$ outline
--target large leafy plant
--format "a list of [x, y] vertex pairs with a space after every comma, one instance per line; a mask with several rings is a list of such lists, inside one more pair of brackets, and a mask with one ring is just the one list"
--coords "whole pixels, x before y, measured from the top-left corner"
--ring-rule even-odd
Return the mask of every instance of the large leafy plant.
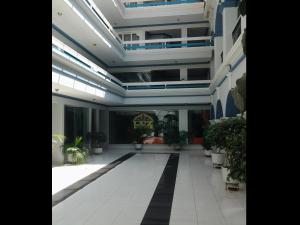
[[243, 76], [236, 81], [236, 87], [232, 89], [233, 99], [234, 99], [234, 103], [238, 109], [239, 109], [242, 114], [246, 111], [246, 73], [244, 73]]
[[224, 120], [219, 123], [220, 127], [224, 131], [225, 139], [223, 145], [226, 153], [225, 162], [224, 166], [228, 168], [229, 172], [228, 179], [237, 180], [241, 182], [246, 182], [246, 120], [241, 117], [234, 117], [236, 118], [231, 118]]
[[148, 128], [145, 126], [139, 126], [135, 128], [134, 127], [133, 134], [134, 142], [137, 144], [143, 144], [143, 141], [145, 137], [151, 134], [152, 130]]
[[74, 162], [75, 163], [77, 164], [85, 162], [85, 161], [87, 157], [87, 150], [82, 147], [82, 137], [76, 137], [73, 143], [64, 145], [63, 148], [63, 152], [65, 155], [70, 154]]
[[216, 151], [220, 154], [221, 150], [225, 148], [225, 143], [226, 135], [225, 131], [222, 126], [224, 119], [221, 119], [221, 121], [217, 123], [211, 124], [208, 127], [205, 132], [204, 140], [205, 140], [210, 143], [211, 146], [215, 146], [216, 147]]

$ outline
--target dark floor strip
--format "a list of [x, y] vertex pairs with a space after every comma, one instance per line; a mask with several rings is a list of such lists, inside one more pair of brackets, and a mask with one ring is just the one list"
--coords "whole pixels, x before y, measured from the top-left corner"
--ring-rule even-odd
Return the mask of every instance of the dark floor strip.
[[106, 166], [89, 175], [85, 177], [73, 184], [58, 192], [52, 196], [52, 207], [56, 205], [70, 196], [90, 183], [106, 173], [117, 166], [121, 163], [128, 159], [136, 154], [137, 153], [132, 152], [123, 156], [112, 162]]
[[168, 161], [160, 179], [146, 212], [142, 221], [140, 225], [169, 225], [171, 211], [174, 191], [176, 179], [178, 165], [179, 157], [179, 153], [171, 153]]

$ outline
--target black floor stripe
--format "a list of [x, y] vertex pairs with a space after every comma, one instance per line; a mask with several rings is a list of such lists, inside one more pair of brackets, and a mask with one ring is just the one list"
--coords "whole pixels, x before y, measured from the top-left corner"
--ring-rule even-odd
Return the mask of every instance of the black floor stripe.
[[132, 152], [123, 156], [112, 162], [106, 166], [89, 175], [85, 177], [73, 184], [58, 192], [52, 196], [52, 207], [56, 205], [70, 196], [90, 183], [106, 173], [110, 170], [114, 168], [118, 165], [136, 154], [137, 153]]
[[171, 212], [173, 197], [176, 179], [178, 165], [179, 157], [179, 153], [171, 153], [165, 168], [160, 179], [146, 212], [142, 221], [140, 225], [169, 225], [170, 216]]

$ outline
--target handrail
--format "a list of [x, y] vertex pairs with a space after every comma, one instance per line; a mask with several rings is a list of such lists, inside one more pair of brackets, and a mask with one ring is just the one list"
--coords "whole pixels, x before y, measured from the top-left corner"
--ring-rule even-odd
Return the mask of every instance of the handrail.
[[211, 40], [212, 36], [205, 36], [203, 37], [195, 37], [177, 38], [171, 38], [161, 39], [143, 40], [127, 41], [123, 41], [123, 44], [138, 44], [149, 43], [153, 43], [170, 42], [187, 41], [204, 40]]
[[175, 84], [169, 83], [159, 84], [155, 84], [158, 82], [152, 82], [152, 84], [151, 85], [142, 83], [139, 85], [125, 85], [123, 86], [125, 90], [136, 90], [155, 89], [169, 89], [188, 88], [209, 88], [210, 84], [210, 80], [206, 82], [188, 83], [179, 83]]
[[123, 82], [123, 85], [129, 86], [132, 85], [154, 85], [154, 84], [158, 85], [175, 84], [190, 84], [205, 83], [209, 83], [212, 81], [210, 80], [198, 80], [200, 81], [194, 80], [183, 80], [181, 81], [169, 81], [165, 82], [167, 81], [155, 82]]
[[139, 1], [133, 2], [123, 2], [126, 9], [127, 8], [131, 8], [144, 7], [159, 6], [172, 5], [181, 4], [192, 3], [205, 2], [202, 0], [178, 0], [171, 2], [166, 2], [161, 0], [159, 1], [154, 2], [150, 2], [136, 3]]
[[232, 32], [232, 36], [233, 44], [235, 43], [238, 38], [241, 34], [242, 33], [241, 30], [241, 15], [240, 15], [237, 20], [233, 30]]
[[122, 82], [106, 71], [77, 52], [54, 37], [52, 37], [52, 44], [55, 48], [53, 49], [52, 47], [52, 49], [61, 54], [67, 55], [69, 57], [78, 62], [83, 67], [84, 67], [92, 72], [97, 74], [97, 76], [101, 77], [107, 81], [112, 82], [116, 84], [121, 87], [122, 87]]

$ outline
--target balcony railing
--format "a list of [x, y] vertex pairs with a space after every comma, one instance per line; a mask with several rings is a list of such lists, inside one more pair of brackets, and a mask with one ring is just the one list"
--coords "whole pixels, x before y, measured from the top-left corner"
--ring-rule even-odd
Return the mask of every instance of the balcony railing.
[[62, 56], [72, 61], [78, 65], [91, 72], [97, 76], [107, 81], [115, 84], [119, 86], [120, 87], [122, 87], [122, 82], [117, 79], [106, 71], [78, 53], [71, 48], [64, 44], [58, 40], [56, 38], [52, 37], [52, 51], [53, 51]]
[[238, 19], [236, 24], [232, 32], [232, 36], [233, 44], [234, 44], [241, 34], [241, 15]]
[[129, 41], [125, 41], [123, 42], [125, 50], [129, 50], [146, 49], [144, 50], [151, 49], [159, 49], [176, 48], [189, 47], [210, 46], [212, 45], [211, 38], [213, 37], [209, 36], [205, 36], [207, 37], [200, 37], [184, 38], [180, 38], [160, 39], [149, 40]]
[[139, 2], [139, 0], [135, 0], [134, 2], [131, 1], [130, 3], [129, 1], [125, 2], [123, 0], [125, 8], [132, 8], [143, 7], [160, 6], [173, 5], [180, 4], [195, 3], [200, 2], [204, 2], [204, 0], [184, 0], [166, 1], [160, 0], [148, 2], [144, 0], [145, 1]]
[[171, 89], [190, 88], [208, 88], [211, 82], [210, 80], [206, 80], [204, 81], [178, 81], [158, 82], [153, 82], [133, 83], [123, 83], [123, 88], [126, 90], [138, 90], [157, 89]]

